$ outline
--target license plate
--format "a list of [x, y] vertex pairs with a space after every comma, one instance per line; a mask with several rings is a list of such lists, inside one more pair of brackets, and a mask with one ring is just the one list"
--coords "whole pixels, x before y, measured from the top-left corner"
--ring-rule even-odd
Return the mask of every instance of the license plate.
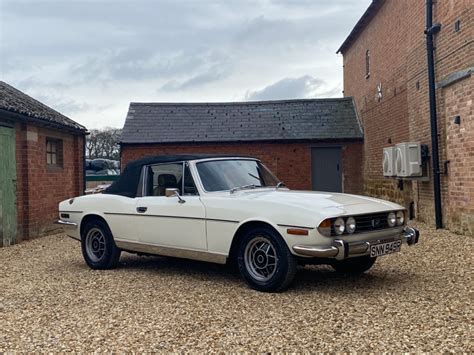
[[399, 240], [391, 242], [376, 244], [370, 246], [370, 256], [372, 257], [376, 257], [389, 254], [395, 253], [400, 251], [402, 242], [400, 241], [402, 240]]

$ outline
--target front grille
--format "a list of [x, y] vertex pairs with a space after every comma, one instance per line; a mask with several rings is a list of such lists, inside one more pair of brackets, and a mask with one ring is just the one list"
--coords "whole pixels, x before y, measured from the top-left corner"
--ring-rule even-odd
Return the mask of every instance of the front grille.
[[356, 233], [359, 232], [359, 233], [364, 232], [383, 229], [389, 228], [388, 224], [387, 219], [389, 212], [384, 212], [380, 213], [377, 213], [366, 215], [355, 216], [356, 224]]
[[[360, 215], [354, 215], [356, 222], [356, 229], [354, 234], [386, 229], [390, 228], [387, 221], [388, 215], [391, 211], [375, 213]], [[337, 218], [331, 218], [331, 236], [339, 236], [335, 233], [334, 226], [334, 222]], [[348, 216], [341, 216], [346, 222]], [[351, 235], [346, 232], [342, 235]]]

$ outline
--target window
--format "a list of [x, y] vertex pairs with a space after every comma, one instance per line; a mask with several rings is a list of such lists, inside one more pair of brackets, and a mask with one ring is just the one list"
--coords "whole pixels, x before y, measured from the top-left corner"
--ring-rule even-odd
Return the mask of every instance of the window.
[[[149, 166], [147, 169], [146, 180], [146, 196], [166, 196], [166, 189], [171, 188], [177, 188], [180, 195], [198, 195], [197, 190], [193, 179], [187, 164], [183, 166], [183, 163], [173, 163], [171, 164], [161, 164]], [[184, 172], [184, 178], [182, 177]]]
[[62, 166], [63, 162], [63, 160], [62, 153], [63, 155], [62, 146], [62, 141], [57, 139], [48, 139], [50, 138], [46, 139], [46, 161], [47, 165], [56, 166]]
[[366, 72], [366, 78], [369, 78], [370, 74], [370, 51], [368, 50], [367, 49], [365, 58]]

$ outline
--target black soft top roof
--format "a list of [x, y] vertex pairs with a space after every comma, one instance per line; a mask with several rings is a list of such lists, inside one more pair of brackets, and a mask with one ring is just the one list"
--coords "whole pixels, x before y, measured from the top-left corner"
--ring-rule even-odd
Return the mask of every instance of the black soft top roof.
[[244, 156], [236, 154], [232, 155], [226, 154], [227, 155], [217, 154], [192, 154], [186, 155], [174, 155], [150, 156], [137, 160], [131, 162], [127, 164], [120, 177], [120, 178], [105, 190], [102, 192], [105, 194], [115, 194], [133, 198], [136, 197], [139, 182], [142, 168], [145, 165], [186, 161], [202, 159], [219, 158], [230, 158], [234, 157], [251, 158], [254, 157]]

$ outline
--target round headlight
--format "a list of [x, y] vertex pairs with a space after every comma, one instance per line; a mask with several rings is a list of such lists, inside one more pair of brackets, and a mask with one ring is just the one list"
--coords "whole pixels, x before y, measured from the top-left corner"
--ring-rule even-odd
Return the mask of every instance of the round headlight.
[[398, 211], [396, 214], [396, 224], [399, 225], [403, 225], [405, 220], [405, 216], [403, 211]]
[[389, 227], [394, 227], [396, 224], [396, 220], [397, 220], [395, 212], [391, 212], [388, 214], [387, 221]]
[[356, 226], [356, 222], [354, 217], [349, 217], [346, 221], [345, 228], [347, 232], [347, 233], [352, 234], [355, 232]]
[[345, 226], [344, 219], [340, 217], [336, 219], [334, 223], [334, 228], [335, 232], [337, 235], [341, 235], [343, 234], [345, 230]]

